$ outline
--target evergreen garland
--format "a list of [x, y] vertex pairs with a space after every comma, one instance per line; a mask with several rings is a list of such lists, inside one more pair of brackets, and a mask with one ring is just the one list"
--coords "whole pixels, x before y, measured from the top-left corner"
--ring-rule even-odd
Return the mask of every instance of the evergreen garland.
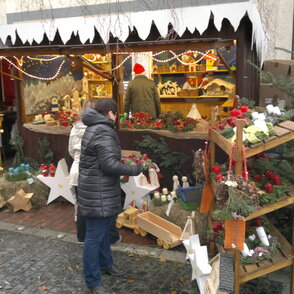
[[[142, 140], [135, 142], [136, 148], [138, 150], [143, 154], [145, 153], [149, 155], [149, 156], [159, 167], [162, 173], [168, 175], [174, 175], [183, 176], [181, 169], [183, 164], [191, 157], [182, 152], [171, 152], [164, 138], [160, 137], [159, 140], [154, 139], [148, 135], [142, 137]], [[190, 180], [191, 176], [186, 175]]]

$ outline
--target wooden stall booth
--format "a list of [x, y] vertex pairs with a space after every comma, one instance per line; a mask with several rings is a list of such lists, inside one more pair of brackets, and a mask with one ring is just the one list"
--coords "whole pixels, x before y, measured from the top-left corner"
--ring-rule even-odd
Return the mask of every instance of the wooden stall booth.
[[[233, 106], [234, 94], [258, 101], [258, 82], [256, 70], [246, 61], [258, 62], [257, 53], [262, 56], [260, 51], [262, 38], [251, 39], [260, 27], [250, 16], [251, 11], [247, 4], [237, 3], [231, 7], [243, 12], [236, 23], [234, 17], [229, 17], [222, 14], [221, 10], [213, 10], [214, 6], [209, 6], [211, 12], [206, 16], [207, 25], [196, 23], [191, 11], [198, 15], [205, 8], [197, 6], [177, 12], [185, 14], [180, 23], [181, 30], [172, 20], [163, 24], [164, 19], [155, 19], [152, 13], [149, 33], [143, 37], [139, 23], [123, 38], [114, 31], [106, 37], [96, 26], [92, 41], [83, 42], [86, 30], [78, 30], [78, 36], [73, 34], [65, 40], [63, 35], [57, 31], [52, 41], [46, 34], [40, 43], [33, 42], [24, 46], [26, 36], [19, 35], [17, 42], [0, 47], [0, 53], [13, 67], [13, 75], [19, 78], [14, 81], [17, 92], [17, 113], [20, 135], [25, 138], [24, 148], [26, 155], [38, 160], [38, 151], [37, 138], [48, 138], [56, 162], [65, 155], [70, 127], [67, 123], [80, 108], [84, 100], [91, 98], [112, 97], [118, 102], [120, 114], [124, 112], [124, 89], [127, 71], [130, 79], [131, 61], [137, 53], [151, 52], [150, 77], [157, 84], [163, 112], [179, 110], [186, 116], [195, 103], [202, 116], [209, 116], [209, 108], [218, 104], [225, 110]], [[203, 146], [204, 135], [196, 132], [169, 137], [169, 144], [177, 148], [185, 149], [187, 153]], [[123, 149], [134, 149], [133, 143], [126, 129], [118, 130]], [[184, 89], [184, 83], [191, 75], [195, 81], [194, 89]], [[231, 50], [235, 50], [233, 62], [225, 57]], [[135, 131], [131, 131], [133, 140], [142, 136]], [[61, 112], [65, 115], [57, 121], [55, 112]], [[162, 36], [162, 24], [167, 28], [167, 36]], [[69, 115], [67, 100], [72, 100]], [[46, 123], [37, 123], [47, 115]], [[185, 141], [185, 137], [189, 139], [189, 144]], [[260, 36], [264, 32], [258, 31]], [[64, 29], [60, 26], [60, 32]], [[170, 85], [175, 83], [179, 86]]]

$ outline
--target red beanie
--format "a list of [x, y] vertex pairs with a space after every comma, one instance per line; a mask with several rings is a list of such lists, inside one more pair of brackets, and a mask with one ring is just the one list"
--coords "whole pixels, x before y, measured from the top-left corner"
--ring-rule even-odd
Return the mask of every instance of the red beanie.
[[136, 63], [133, 68], [133, 72], [136, 74], [140, 74], [144, 72], [145, 70], [143, 66], [141, 64], [137, 63]]

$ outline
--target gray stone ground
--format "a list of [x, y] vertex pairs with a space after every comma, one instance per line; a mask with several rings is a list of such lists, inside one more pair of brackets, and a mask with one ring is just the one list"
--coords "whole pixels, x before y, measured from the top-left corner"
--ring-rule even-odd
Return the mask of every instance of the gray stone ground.
[[[36, 293], [65, 294], [76, 294], [89, 293], [84, 285], [82, 271], [82, 247], [76, 243], [76, 236], [72, 234], [66, 234], [54, 231], [20, 226], [0, 221], [0, 294], [32, 294]], [[113, 247], [113, 255], [117, 265], [128, 272], [124, 278], [115, 278], [108, 275], [103, 277], [104, 284], [113, 290], [114, 294], [199, 294], [196, 281], [191, 282], [191, 264], [185, 261], [185, 250], [165, 250], [158, 247], [150, 247], [121, 243]], [[266, 281], [277, 281], [281, 287], [277, 290], [268, 285], [264, 288], [265, 283], [256, 281], [252, 284], [247, 283], [241, 293], [291, 294], [289, 286], [290, 278], [290, 266], [262, 278]]]
[[[69, 241], [67, 235], [62, 238], [62, 235], [44, 230], [38, 234], [31, 234], [35, 229], [27, 228], [21, 231], [16, 231], [16, 225], [2, 224], [0, 228], [0, 294], [31, 294], [35, 293], [66, 294], [75, 294], [89, 293], [84, 285], [82, 271], [82, 246]], [[170, 293], [185, 294], [199, 293], [195, 282], [191, 283], [191, 267], [189, 263], [167, 260], [163, 263], [160, 259], [168, 256], [161, 253], [164, 251], [151, 248], [137, 247], [137, 251], [123, 243], [117, 245], [113, 253], [114, 258], [118, 266], [128, 271], [124, 278], [117, 278], [107, 275], [103, 277], [103, 282], [117, 294], [166, 294]], [[11, 230], [3, 230], [3, 226], [9, 226]], [[176, 260], [177, 254], [170, 252]], [[148, 252], [155, 257], [146, 256]], [[182, 252], [178, 257], [185, 257]]]

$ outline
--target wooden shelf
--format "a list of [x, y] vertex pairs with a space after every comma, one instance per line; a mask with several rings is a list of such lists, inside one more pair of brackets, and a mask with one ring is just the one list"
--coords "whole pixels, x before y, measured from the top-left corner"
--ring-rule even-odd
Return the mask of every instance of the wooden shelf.
[[178, 98], [176, 99], [183, 98], [192, 98], [196, 99], [203, 98], [212, 98], [210, 99], [217, 98], [226, 98], [228, 99], [229, 97], [225, 95], [221, 96], [223, 95], [213, 96], [209, 95], [193, 96], [180, 96], [172, 95], [166, 96], [160, 95], [160, 98], [163, 99], [169, 99]]
[[[292, 266], [291, 286], [290, 289], [291, 293], [294, 293], [294, 247], [293, 219], [292, 221], [292, 244], [290, 244], [278, 230], [272, 225], [270, 227], [270, 232], [272, 236], [276, 236], [280, 245], [276, 254], [271, 259], [262, 261], [256, 264], [245, 265], [245, 266], [240, 265], [240, 251], [234, 249], [234, 294], [240, 294], [240, 284], [283, 268], [287, 266]], [[270, 137], [268, 140], [247, 147], [245, 153], [246, 158], [253, 156], [259, 153], [270, 149], [285, 143], [294, 139], [294, 122], [290, 121], [286, 121], [274, 126], [275, 136]], [[244, 219], [246, 221], [250, 220], [294, 203], [294, 185], [290, 186], [291, 191], [285, 194], [285, 196], [274, 203], [259, 207], [259, 209]], [[215, 129], [211, 129], [210, 135], [211, 145], [211, 164], [213, 164], [215, 159], [215, 145], [217, 145], [229, 155], [232, 153], [232, 142], [224, 137]], [[237, 120], [235, 160], [235, 173], [240, 176], [242, 172], [243, 157], [242, 152], [243, 145], [242, 141], [243, 123], [241, 120]], [[212, 126], [216, 126], [216, 117], [217, 113], [216, 109], [212, 109], [211, 114], [211, 120]]]
[[248, 221], [255, 218], [263, 215], [281, 208], [294, 203], [294, 187], [292, 184], [291, 187], [291, 191], [287, 193], [286, 194], [283, 198], [281, 198], [276, 202], [260, 207], [259, 209], [251, 214], [245, 218], [245, 221]]
[[240, 274], [239, 283], [243, 283], [256, 278], [267, 274], [293, 264], [294, 256], [292, 250], [292, 246], [285, 238], [271, 223], [270, 228], [271, 235], [276, 236], [280, 245], [280, 247], [274, 256], [270, 259], [264, 260], [256, 264], [252, 264], [243, 266], [240, 266]]
[[[280, 123], [272, 128], [275, 130], [276, 135], [271, 137], [266, 141], [251, 145], [251, 146], [246, 148], [246, 158], [251, 157], [257, 154], [265, 151], [285, 143], [294, 139], [294, 122], [290, 121], [287, 121]], [[214, 142], [229, 155], [231, 155], [232, 149], [232, 142], [228, 139], [224, 138], [217, 130], [213, 129], [211, 131], [211, 140]]]
[[201, 71], [197, 71], [193, 72], [186, 71], [168, 72], [153, 72], [150, 74], [155, 75], [162, 75], [179, 74], [193, 74], [209, 72], [228, 72], [228, 70], [205, 70]]

